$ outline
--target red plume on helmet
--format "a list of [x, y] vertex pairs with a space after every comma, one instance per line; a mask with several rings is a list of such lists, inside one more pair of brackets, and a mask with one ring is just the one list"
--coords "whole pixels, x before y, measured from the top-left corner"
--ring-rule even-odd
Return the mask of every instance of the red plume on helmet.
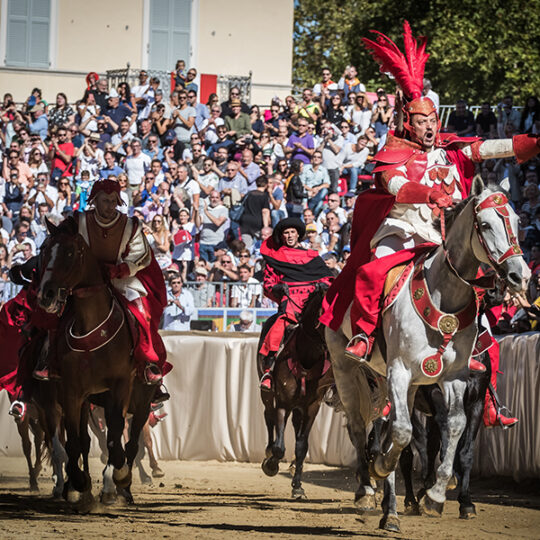
[[423, 96], [423, 82], [425, 66], [430, 54], [425, 52], [427, 39], [424, 35], [414, 39], [409, 22], [404, 20], [404, 52], [403, 54], [392, 40], [378, 31], [371, 31], [378, 35], [375, 41], [366, 38], [362, 38], [363, 43], [380, 65], [380, 72], [392, 74], [409, 102], [405, 105], [404, 110], [407, 115], [407, 120], [404, 124], [405, 129], [410, 131], [410, 114], [416, 114], [429, 115], [437, 110], [429, 98]]
[[429, 54], [425, 52], [427, 38], [422, 36], [417, 39], [413, 38], [409, 23], [404, 21], [404, 35], [405, 54], [403, 54], [392, 40], [378, 31], [371, 31], [378, 35], [376, 42], [366, 38], [362, 38], [363, 43], [380, 65], [380, 71], [384, 73], [390, 73], [395, 79], [408, 99], [414, 99], [422, 96], [424, 71]]

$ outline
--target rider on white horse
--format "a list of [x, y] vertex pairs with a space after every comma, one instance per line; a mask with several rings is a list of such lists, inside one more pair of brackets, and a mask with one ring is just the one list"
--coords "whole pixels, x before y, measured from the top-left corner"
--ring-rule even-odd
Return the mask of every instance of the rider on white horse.
[[[397, 105], [398, 115], [403, 114], [402, 126], [389, 133], [386, 145], [375, 157], [375, 190], [369, 190], [358, 197], [354, 213], [351, 244], [352, 251], [346, 266], [327, 293], [321, 322], [335, 330], [339, 327], [351, 302], [351, 322], [354, 336], [346, 350], [347, 355], [364, 361], [370, 354], [380, 313], [380, 297], [374, 294], [374, 276], [357, 275], [358, 268], [373, 259], [381, 259], [381, 271], [376, 278], [385, 281], [388, 269], [415, 257], [415, 247], [426, 242], [441, 245], [441, 233], [433, 224], [443, 209], [468, 196], [476, 163], [489, 159], [515, 156], [520, 164], [528, 160], [540, 152], [539, 136], [517, 135], [510, 139], [484, 141], [476, 137], [463, 137], [439, 132], [441, 124], [435, 105], [429, 98], [422, 96], [424, 67], [429, 55], [425, 53], [425, 38], [420, 38], [420, 46], [414, 41], [415, 53], [422, 60], [414, 72], [409, 71], [406, 58], [388, 38], [380, 34], [376, 41], [364, 39], [364, 43], [381, 65], [381, 71], [393, 73], [407, 100], [401, 111]], [[391, 264], [386, 257], [405, 250], [410, 251], [410, 258]], [[494, 426], [497, 420], [505, 425], [513, 425], [518, 420], [497, 414], [491, 416]], [[483, 365], [471, 359], [471, 370], [486, 371]], [[410, 36], [410, 27], [405, 22], [405, 40]]]

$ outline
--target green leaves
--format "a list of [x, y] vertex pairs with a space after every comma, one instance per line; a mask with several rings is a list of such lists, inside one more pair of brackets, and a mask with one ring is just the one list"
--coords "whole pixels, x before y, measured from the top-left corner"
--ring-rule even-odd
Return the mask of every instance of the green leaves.
[[428, 35], [428, 51], [431, 55], [426, 67], [426, 76], [431, 79], [434, 90], [440, 94], [441, 103], [453, 103], [463, 96], [469, 103], [494, 102], [507, 94], [513, 94], [517, 104], [522, 104], [528, 95], [538, 95], [540, 84], [540, 0], [401, 0], [397, 2], [393, 0], [357, 0], [325, 2], [318, 0], [296, 0], [293, 72], [293, 84], [299, 89], [319, 81], [322, 67], [328, 66], [333, 74], [332, 79], [337, 82], [348, 63], [357, 66], [360, 80], [372, 91], [377, 84], [394, 91], [395, 84], [379, 73], [378, 67], [361, 44], [360, 38], [370, 35], [369, 29], [376, 29], [389, 36], [402, 48], [402, 23], [405, 18], [411, 23], [413, 35]]

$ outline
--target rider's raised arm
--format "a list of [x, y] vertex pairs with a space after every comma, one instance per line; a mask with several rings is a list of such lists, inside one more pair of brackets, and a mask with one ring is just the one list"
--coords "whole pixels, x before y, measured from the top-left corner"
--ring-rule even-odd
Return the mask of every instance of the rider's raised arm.
[[121, 263], [125, 263], [129, 270], [129, 276], [132, 277], [140, 270], [150, 265], [151, 261], [151, 249], [144, 233], [137, 220], [133, 225], [136, 229], [132, 235], [125, 250], [123, 251]]
[[507, 158], [515, 155], [519, 163], [523, 163], [531, 159], [540, 152], [540, 145], [538, 136], [530, 136], [526, 135], [517, 135], [511, 138], [501, 139], [491, 139], [483, 141], [478, 141], [472, 144], [465, 146], [462, 150], [466, 156], [476, 162], [478, 162], [489, 159], [500, 158]]

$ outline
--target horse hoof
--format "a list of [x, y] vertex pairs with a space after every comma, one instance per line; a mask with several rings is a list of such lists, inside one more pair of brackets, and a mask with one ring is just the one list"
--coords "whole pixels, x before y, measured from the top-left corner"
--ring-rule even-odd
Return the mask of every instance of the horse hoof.
[[126, 504], [131, 505], [135, 504], [134, 499], [131, 492], [129, 488], [125, 489], [120, 489], [118, 492], [119, 495], [125, 499]]
[[412, 503], [405, 504], [404, 515], [415, 516], [420, 516], [421, 514], [419, 504], [416, 502]]
[[82, 514], [86, 514], [90, 512], [94, 508], [95, 500], [92, 494], [91, 489], [82, 493], [79, 502], [77, 506], [77, 511]]
[[387, 475], [382, 475], [378, 472], [377, 472], [375, 464], [375, 460], [369, 462], [369, 466], [368, 468], [369, 474], [371, 478], [372, 479], [376, 481], [379, 480], [385, 480], [386, 476], [389, 476]]
[[52, 493], [53, 499], [55, 499], [57, 500], [62, 498], [63, 487], [54, 487]]
[[458, 486], [458, 481], [456, 476], [454, 475], [452, 475], [447, 484], [446, 490], [453, 490], [457, 488]]
[[279, 461], [279, 460], [283, 459], [285, 453], [284, 449], [282, 449], [278, 447], [274, 447], [272, 450], [272, 453], [273, 457]]
[[400, 532], [400, 522], [398, 517], [394, 515], [386, 515], [381, 518], [379, 525], [379, 528], [387, 531], [394, 532]]
[[420, 502], [420, 509], [422, 514], [427, 516], [434, 517], [441, 517], [444, 507], [444, 503], [440, 503], [435, 501], [426, 493], [422, 498]]
[[472, 519], [476, 517], [476, 510], [474, 504], [473, 505], [461, 506], [460, 507], [460, 519]]
[[274, 476], [278, 473], [279, 469], [279, 461], [273, 457], [270, 457], [263, 460], [261, 467], [264, 473], [268, 476]]
[[116, 502], [117, 498], [116, 492], [107, 493], [105, 492], [101, 492], [100, 501], [103, 505], [107, 505], [108, 506], [112, 505]]
[[152, 471], [152, 477], [155, 478], [160, 478], [164, 477], [164, 473], [159, 467], [155, 467]]
[[66, 501], [71, 504], [78, 504], [81, 498], [81, 492], [77, 491], [73, 489], [68, 489], [66, 495]]
[[124, 488], [128, 487], [131, 483], [132, 478], [131, 477], [131, 473], [130, 469], [127, 464], [123, 464], [125, 465], [120, 469], [114, 468], [113, 473], [113, 478], [115, 485], [119, 488]]
[[291, 477], [295, 477], [294, 476], [296, 472], [296, 468], [295, 461], [292, 461], [288, 469], [288, 472]]
[[304, 500], [308, 499], [303, 488], [301, 487], [297, 487], [299, 488], [293, 488], [292, 491], [292, 498], [296, 500]]
[[140, 480], [141, 484], [146, 485], [151, 485], [152, 483], [152, 478], [147, 474], [142, 475], [142, 473], [140, 476]]
[[377, 506], [375, 496], [375, 494], [369, 494], [361, 497], [355, 497], [354, 503], [357, 509], [360, 514], [368, 514], [373, 513], [377, 511]]
[[30, 484], [29, 488], [31, 492], [39, 492], [39, 489], [37, 481], [33, 480], [35, 481], [30, 481]]

